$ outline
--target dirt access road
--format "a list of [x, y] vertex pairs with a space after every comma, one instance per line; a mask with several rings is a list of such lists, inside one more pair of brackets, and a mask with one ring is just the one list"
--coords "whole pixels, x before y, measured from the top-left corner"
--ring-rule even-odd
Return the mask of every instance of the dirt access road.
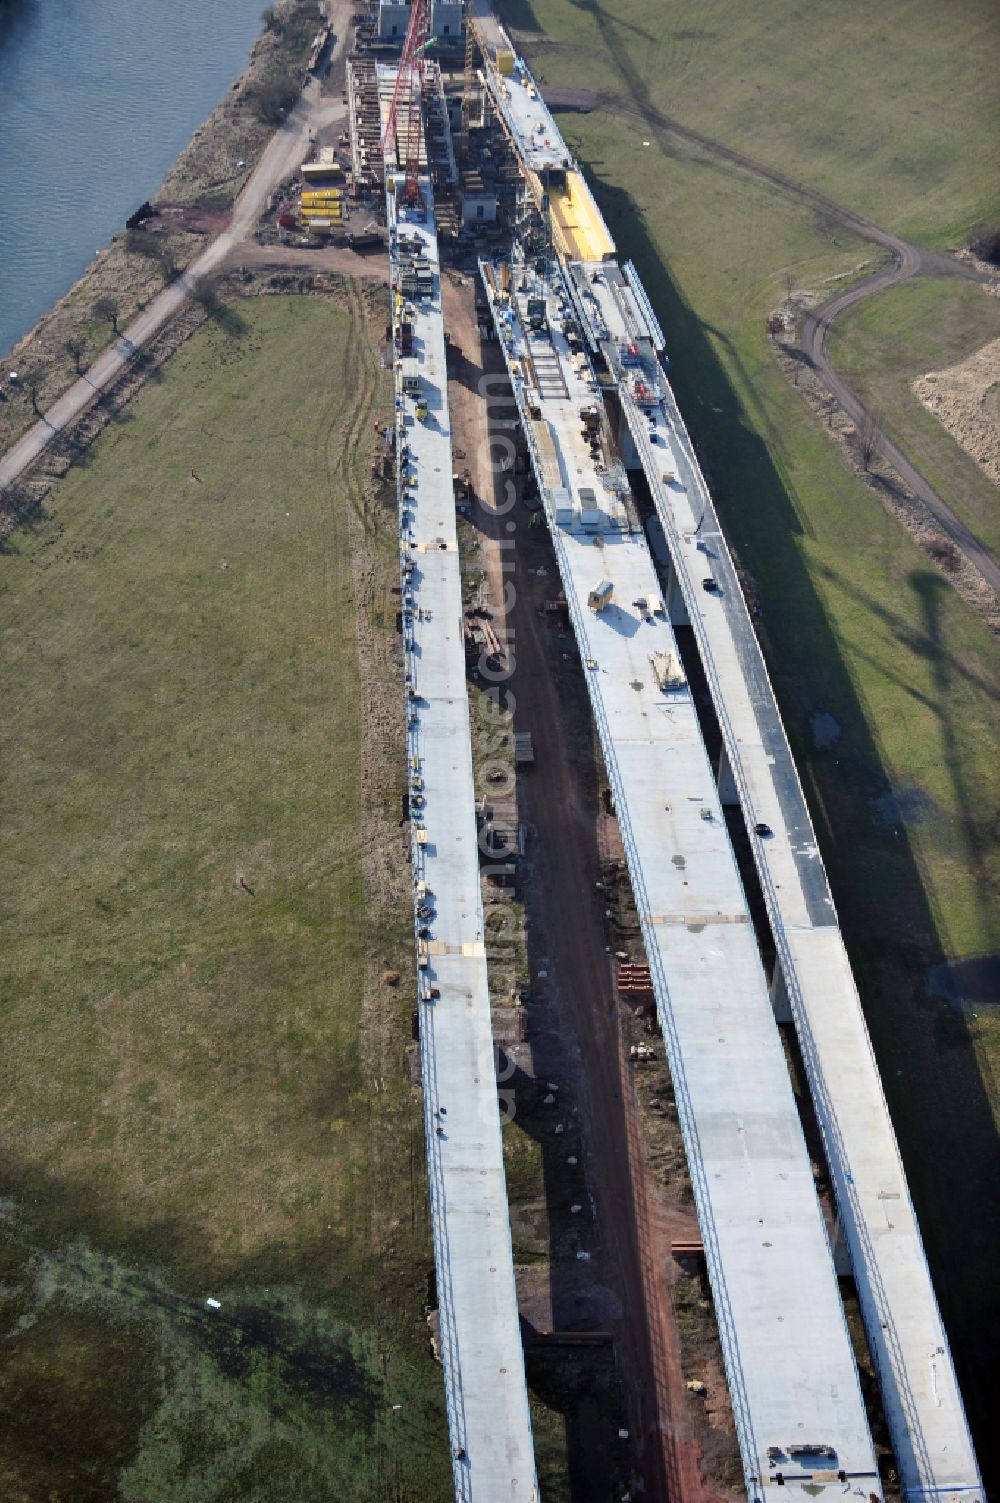
[[[67, 425], [75, 421], [98, 392], [118, 377], [135, 355], [171, 320], [204, 277], [221, 268], [234, 251], [247, 241], [273, 190], [297, 168], [308, 148], [309, 135], [343, 117], [345, 106], [322, 96], [322, 80], [311, 77], [297, 103], [269, 142], [234, 206], [229, 223], [179, 277], [162, 290], [121, 334], [99, 355], [90, 367], [0, 459], [0, 492], [17, 481]], [[329, 0], [327, 10], [335, 38], [330, 60], [331, 69], [346, 50], [353, 7], [349, 0]]]
[[[973, 265], [918, 247], [825, 197], [821, 193], [689, 127], [646, 104], [628, 105], [613, 95], [589, 91], [543, 88], [544, 97], [552, 109], [588, 111], [598, 107], [639, 121], [654, 135], [660, 133], [680, 138], [720, 162], [771, 184], [832, 222], [889, 252], [890, 264], [834, 296], [806, 316], [802, 332], [802, 349], [822, 384], [858, 428], [867, 421], [877, 429], [874, 417], [832, 366], [827, 349], [828, 332], [834, 320], [846, 310], [914, 276], [951, 277], [988, 285], [993, 279]], [[878, 429], [873, 438], [876, 451], [929, 510], [949, 538], [998, 595], [1000, 591], [1000, 567], [990, 552], [892, 441]]]
[[[502, 505], [505, 474], [495, 474], [490, 451], [489, 409], [479, 381], [488, 372], [505, 442], [514, 399], [499, 397], [506, 371], [497, 345], [479, 340], [471, 281], [445, 280], [444, 307], [450, 343], [458, 353], [451, 363], [449, 402], [453, 433], [478, 498], [473, 517], [480, 534], [489, 605], [500, 640], [509, 642], [516, 664], [511, 682], [518, 726], [532, 730], [537, 763], [519, 785], [519, 818], [532, 828], [532, 924], [543, 934], [549, 972], [572, 1011], [571, 1026], [580, 1050], [588, 1154], [598, 1203], [602, 1269], [623, 1310], [615, 1332], [626, 1393], [635, 1458], [649, 1503], [716, 1503], [718, 1497], [703, 1477], [702, 1452], [688, 1408], [678, 1331], [666, 1276], [672, 1235], [698, 1236], [692, 1212], [681, 1229], [645, 1166], [638, 1106], [619, 1023], [600, 907], [595, 900], [595, 882], [599, 878], [598, 813], [583, 794], [557, 685], [541, 604], [559, 584], [540, 527], [536, 539], [523, 506], [505, 514]], [[547, 574], [538, 576], [540, 559], [548, 559]]]
[[358, 252], [347, 248], [330, 246], [321, 248], [295, 247], [284, 245], [261, 245], [251, 242], [232, 247], [224, 264], [228, 270], [243, 266], [255, 269], [275, 268], [305, 273], [332, 272], [351, 278], [388, 283], [388, 265], [385, 247], [380, 247], [369, 253]]
[[[962, 521], [890, 438], [880, 430], [875, 418], [834, 369], [827, 350], [828, 334], [834, 319], [849, 308], [911, 276], [923, 274], [940, 275], [938, 271], [926, 271], [921, 267], [918, 248], [899, 241], [901, 249], [899, 261], [843, 291], [805, 316], [802, 332], [802, 349], [826, 389], [835, 399], [858, 429], [871, 424], [874, 447], [916, 497], [926, 506], [950, 540], [1000, 597], [1000, 567], [988, 549]], [[916, 264], [911, 264], [915, 250], [917, 254]]]

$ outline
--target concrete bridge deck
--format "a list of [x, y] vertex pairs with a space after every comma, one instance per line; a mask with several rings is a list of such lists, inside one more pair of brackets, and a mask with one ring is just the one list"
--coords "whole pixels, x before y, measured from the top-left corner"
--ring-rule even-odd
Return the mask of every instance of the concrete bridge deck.
[[632, 334], [615, 320], [610, 291], [616, 269], [605, 267], [594, 289], [610, 324], [604, 354], [617, 378], [622, 407], [666, 537], [672, 565], [670, 598], [675, 619], [692, 625], [722, 732], [724, 750], [718, 781], [726, 800], [742, 808], [777, 950], [774, 997], [796, 1028], [833, 1184], [843, 1237], [852, 1267], [906, 1498], [972, 1503], [983, 1496], [971, 1438], [903, 1167], [856, 986], [810, 816], [773, 691], [725, 539], [668, 380], [661, 372], [662, 402], [643, 409], [635, 399], [620, 354]]
[[[833, 1181], [842, 1230], [853, 1270], [906, 1498], [981, 1503], [984, 1494], [948, 1344], [859, 998], [809, 814], [772, 689], [724, 537], [669, 382], [657, 357], [663, 342], [647, 299], [623, 296], [623, 275], [611, 253], [597, 261], [576, 262], [564, 255], [564, 274], [591, 348], [611, 373], [637, 460], [645, 471], [670, 554], [673, 576], [668, 594], [674, 620], [691, 622], [722, 731], [725, 757], [717, 778], [726, 801], [741, 805], [778, 953], [777, 998], [795, 1024]], [[537, 192], [531, 145], [540, 136], [553, 156], [570, 160], [557, 127], [536, 90], [531, 94], [530, 135], [519, 134], [519, 116], [500, 102], [500, 79], [491, 59], [507, 40], [490, 12], [488, 0], [475, 0], [475, 25], [484, 42], [486, 80], [533, 196]], [[636, 395], [636, 352], [641, 370], [656, 382], [658, 401]], [[523, 92], [534, 82], [522, 62], [516, 70]]]
[[[588, 360], [568, 347], [563, 296], [515, 264], [506, 295], [497, 269], [486, 263], [483, 274], [532, 457], [587, 681], [637, 901], [692, 1179], [750, 1498], [815, 1498], [858, 1488], [865, 1499], [882, 1493], [857, 1372], [809, 1160], [750, 916], [690, 689], [683, 680], [665, 693], [657, 680], [657, 663], [679, 662], [672, 626], [657, 605], [658, 581], [644, 536], [631, 531], [612, 470], [595, 458], [581, 430], [581, 411], [602, 401]], [[548, 333], [530, 333], [526, 312], [528, 296], [546, 298]], [[611, 600], [600, 610], [589, 609], [590, 592], [610, 586]], [[535, 378], [555, 357], [562, 381]]]
[[[387, 196], [394, 317], [412, 321], [414, 354], [406, 370], [419, 373], [420, 392], [403, 392], [402, 365], [396, 367], [396, 436], [398, 449], [400, 561], [406, 686], [407, 748], [422, 1077], [441, 1342], [456, 1499], [467, 1503], [533, 1503], [538, 1494], [511, 1247], [487, 974], [462, 623], [462, 598], [454, 499], [440, 272], [430, 181], [420, 179], [426, 209], [419, 217], [399, 207], [403, 177], [390, 175]], [[400, 243], [403, 237], [433, 272], [432, 294], [407, 306], [398, 294], [402, 268]], [[415, 415], [418, 399], [428, 405], [425, 421]]]

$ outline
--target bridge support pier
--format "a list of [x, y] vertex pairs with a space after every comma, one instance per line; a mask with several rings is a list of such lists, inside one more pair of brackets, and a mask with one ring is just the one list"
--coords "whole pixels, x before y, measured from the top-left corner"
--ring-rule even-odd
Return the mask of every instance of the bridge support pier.
[[835, 1272], [838, 1278], [853, 1277], [853, 1269], [839, 1211], [835, 1211], [832, 1226], [828, 1225], [828, 1231]]
[[769, 994], [776, 1022], [789, 1024], [793, 1022], [793, 1018], [788, 991], [781, 965], [779, 960], [775, 960], [773, 973], [769, 987]]
[[668, 574], [666, 598], [666, 612], [672, 626], [686, 626], [690, 624], [690, 620], [675, 567], [671, 561]]
[[720, 801], [723, 806], [738, 806], [740, 802], [730, 760], [724, 744], [720, 749], [717, 773], [717, 788]]
[[623, 416], [619, 415], [617, 438], [621, 455], [622, 461], [626, 469], [639, 469], [643, 467], [639, 454], [629, 423], [625, 421]]

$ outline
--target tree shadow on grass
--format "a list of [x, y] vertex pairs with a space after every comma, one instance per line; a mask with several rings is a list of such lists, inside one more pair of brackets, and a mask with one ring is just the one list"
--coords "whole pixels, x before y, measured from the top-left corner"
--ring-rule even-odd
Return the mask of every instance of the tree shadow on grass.
[[[696, 315], [676, 287], [629, 194], [598, 182], [597, 197], [624, 259], [632, 257], [656, 308], [673, 362], [671, 378], [694, 442], [710, 459], [717, 509], [732, 543], [758, 583], [765, 616], [758, 631], [814, 819], [893, 1117], [974, 1433], [984, 1467], [997, 1468], [992, 1435], [991, 1355], [999, 1338], [995, 1297], [996, 1229], [1000, 1215], [1000, 1187], [995, 1172], [996, 1130], [976, 1051], [963, 1017], [955, 1016], [944, 1040], [937, 1025], [940, 1005], [928, 1001], [923, 981], [927, 968], [949, 959], [923, 884], [918, 856], [905, 826], [884, 827], [873, 821], [871, 808], [890, 780], [840, 644], [799, 546], [804, 530], [792, 498]], [[952, 678], [966, 670], [953, 658], [941, 631], [940, 592], [950, 586], [931, 571], [918, 571], [908, 581], [923, 603], [923, 647], [935, 667], [934, 703], [956, 796], [962, 809], [975, 808], [976, 791], [968, 787], [949, 707]], [[819, 750], [812, 743], [810, 719], [818, 710], [834, 713], [844, 733], [835, 748]], [[981, 893], [986, 893], [981, 830], [970, 815], [962, 822]], [[885, 602], [867, 602], [874, 613], [886, 610]]]
[[23, 486], [13, 485], [2, 496], [3, 510], [16, 519], [15, 526], [0, 539], [0, 555], [17, 556], [21, 551], [17, 544], [17, 534], [22, 532], [31, 533], [38, 531], [49, 519], [51, 515], [44, 503], [44, 498], [34, 498]]
[[208, 309], [208, 317], [214, 325], [233, 339], [239, 339], [245, 336], [249, 331], [249, 325], [232, 301], [218, 303]]
[[526, 32], [539, 33], [541, 29], [531, 4], [529, 0], [502, 0], [496, 8], [505, 24], [519, 31]]

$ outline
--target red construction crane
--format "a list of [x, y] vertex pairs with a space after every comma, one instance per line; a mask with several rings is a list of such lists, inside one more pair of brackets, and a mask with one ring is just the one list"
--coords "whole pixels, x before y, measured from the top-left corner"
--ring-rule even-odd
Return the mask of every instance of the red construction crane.
[[382, 140], [383, 157], [387, 145], [395, 137], [400, 114], [405, 101], [405, 127], [401, 137], [396, 136], [405, 174], [403, 201], [409, 204], [420, 199], [418, 183], [420, 144], [422, 131], [421, 106], [424, 71], [424, 53], [428, 42], [429, 16], [428, 0], [412, 0], [409, 23], [402, 51], [392, 99]]

